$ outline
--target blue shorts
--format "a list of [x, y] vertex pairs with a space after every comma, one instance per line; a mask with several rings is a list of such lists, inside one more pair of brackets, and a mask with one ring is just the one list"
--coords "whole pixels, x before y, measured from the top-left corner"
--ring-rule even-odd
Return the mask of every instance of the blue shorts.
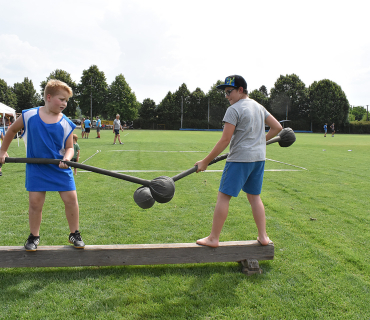
[[249, 194], [256, 195], [261, 194], [264, 171], [265, 161], [259, 161], [257, 162], [226, 162], [220, 183], [219, 191], [230, 196], [237, 197], [241, 190]]

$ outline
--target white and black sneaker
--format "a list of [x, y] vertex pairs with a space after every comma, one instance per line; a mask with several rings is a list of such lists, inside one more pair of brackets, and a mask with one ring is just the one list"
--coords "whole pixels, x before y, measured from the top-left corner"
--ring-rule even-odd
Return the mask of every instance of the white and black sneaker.
[[24, 246], [26, 250], [32, 252], [37, 250], [37, 246], [39, 245], [40, 240], [40, 236], [35, 236], [31, 233], [25, 243]]
[[69, 238], [69, 243], [73, 244], [75, 248], [82, 249], [84, 249], [85, 245], [81, 237], [81, 235], [79, 231], [77, 229], [74, 233], [70, 233]]

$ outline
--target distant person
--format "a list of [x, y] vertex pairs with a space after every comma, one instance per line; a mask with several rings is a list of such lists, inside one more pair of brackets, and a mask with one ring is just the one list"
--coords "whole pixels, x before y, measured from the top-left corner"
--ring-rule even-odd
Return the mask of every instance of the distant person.
[[[237, 75], [233, 75], [226, 78], [224, 84], [216, 87], [225, 91], [225, 96], [230, 104], [223, 119], [225, 124], [221, 139], [216, 144], [210, 153], [202, 160], [195, 163], [198, 167], [197, 172], [206, 170], [209, 163], [230, 145], [230, 150], [221, 179], [217, 200], [214, 212], [212, 229], [210, 235], [202, 239], [197, 240], [197, 244], [213, 247], [218, 247], [220, 234], [228, 214], [229, 204], [232, 197], [237, 197], [241, 189], [246, 193], [258, 231], [257, 241], [262, 245], [268, 245], [270, 240], [266, 232], [265, 208], [260, 197], [262, 186], [266, 153], [266, 141], [277, 135], [282, 129], [281, 124], [261, 105], [248, 97], [247, 84], [243, 77]], [[265, 123], [271, 128], [265, 135]]]
[[334, 137], [335, 129], [335, 123], [332, 123], [332, 125], [330, 127], [332, 131], [332, 137]]
[[[77, 142], [78, 140], [78, 136], [75, 134], [73, 134], [73, 142], [74, 154], [71, 160], [73, 162], [79, 163], [80, 153], [80, 148]], [[74, 174], [77, 175], [77, 169], [75, 166], [74, 170]]]
[[90, 122], [89, 118], [88, 116], [84, 122], [85, 128], [85, 138], [87, 138], [88, 140], [90, 131], [91, 120]]
[[81, 125], [81, 137], [84, 138], [85, 132], [85, 126], [84, 121], [85, 123], [85, 118], [82, 118]]
[[114, 141], [113, 145], [114, 144], [115, 146], [116, 142], [117, 137], [119, 142], [121, 144], [123, 144], [120, 139], [120, 135], [119, 130], [123, 131], [123, 129], [120, 120], [119, 121], [120, 115], [118, 114], [117, 113], [116, 118], [113, 123], [113, 131], [115, 134]]
[[324, 133], [325, 131], [324, 136], [325, 137], [326, 137], [327, 131], [327, 123], [325, 123], [324, 128]]
[[27, 251], [36, 251], [40, 241], [39, 233], [42, 217], [42, 211], [47, 191], [58, 191], [64, 204], [66, 217], [69, 225], [70, 232], [68, 240], [76, 248], [84, 248], [84, 244], [79, 231], [79, 208], [75, 183], [72, 170], [64, 161], [70, 161], [74, 153], [72, 133], [76, 126], [73, 122], [66, 117], [62, 112], [67, 106], [67, 102], [73, 94], [71, 88], [63, 82], [54, 79], [48, 81], [44, 91], [45, 106], [24, 110], [22, 114], [8, 130], [5, 136], [0, 152], [0, 163], [5, 163], [5, 158], [8, 157], [7, 151], [14, 136], [20, 129], [24, 128], [24, 139], [26, 143], [26, 153], [28, 158], [48, 158], [60, 160], [59, 165], [51, 164], [26, 164], [25, 188], [29, 193], [29, 220], [30, 234], [24, 245]]
[[96, 120], [97, 118], [96, 125], [97, 137], [95, 138], [100, 138], [100, 137], [101, 121], [97, 115]]

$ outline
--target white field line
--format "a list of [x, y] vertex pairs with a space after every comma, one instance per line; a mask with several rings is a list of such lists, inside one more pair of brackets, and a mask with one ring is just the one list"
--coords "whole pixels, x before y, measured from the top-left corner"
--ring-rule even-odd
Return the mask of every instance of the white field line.
[[[289, 172], [296, 171], [309, 170], [308, 169], [291, 164], [267, 158], [266, 159], [266, 160], [286, 165], [295, 167], [300, 169], [302, 170], [292, 169], [266, 169], [263, 171], [268, 172]], [[154, 172], [152, 173], [159, 172], [171, 172], [175, 173], [179, 172], [180, 173], [184, 171], [185, 170], [111, 170], [112, 172], [121, 173], [149, 173]], [[108, 150], [111, 152], [147, 152], [172, 153], [170, 152], [177, 153], [204, 153], [208, 151], [166, 151], [144, 150]], [[223, 172], [223, 170], [207, 170], [203, 172], [207, 172], [210, 173], [215, 172]], [[98, 149], [96, 153], [84, 161], [84, 162], [88, 160], [100, 151]], [[81, 170], [83, 171], [78, 171], [81, 172], [89, 172], [91, 171]]]
[[[209, 151], [166, 151], [146, 150], [108, 150], [111, 152], [143, 152], [162, 153], [206, 153]], [[266, 159], [266, 160], [279, 163], [286, 165], [291, 166], [304, 170], [308, 170], [308, 169], [291, 164], [267, 158]], [[299, 170], [293, 170], [281, 169], [283, 170], [276, 169], [275, 171], [301, 171]], [[273, 171], [271, 168], [271, 170], [264, 170], [267, 171]]]
[[205, 153], [208, 151], [164, 151], [146, 150], [108, 150], [108, 152], [144, 152], [161, 153], [200, 153]]
[[85, 162], [90, 159], [98, 153], [102, 151], [101, 150], [97, 150], [97, 152], [93, 154], [93, 155], [86, 159], [82, 162], [80, 163], [83, 164]]
[[266, 158], [266, 160], [267, 160], [279, 163], [286, 165], [291, 166], [302, 169], [303, 170], [309, 170], [303, 167], [300, 167], [295, 165], [286, 163], [271, 159]]
[[[182, 170], [110, 170], [111, 172], [120, 173], [153, 173], [157, 172], [170, 173], [180, 173], [184, 171], [185, 170], [180, 171]], [[266, 169], [265, 172], [288, 172], [297, 171], [301, 171], [303, 170], [291, 169]], [[206, 173], [223, 172], [223, 170], [207, 170], [201, 173]], [[82, 170], [80, 171], [77, 172], [89, 172], [91, 171]]]

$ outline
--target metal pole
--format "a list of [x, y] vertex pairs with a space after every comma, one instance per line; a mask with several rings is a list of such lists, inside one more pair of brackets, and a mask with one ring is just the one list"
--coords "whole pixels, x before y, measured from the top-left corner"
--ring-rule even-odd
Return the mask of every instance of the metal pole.
[[181, 128], [182, 130], [183, 122], [183, 95], [181, 98]]
[[208, 98], [208, 128], [209, 130], [209, 125], [210, 111], [210, 98]]
[[367, 121], [369, 121], [368, 114], [368, 104], [367, 107]]
[[92, 124], [92, 119], [93, 121], [92, 116], [92, 76], [91, 78], [91, 91], [90, 96], [91, 100], [90, 98], [91, 101], [90, 114], [91, 126]]
[[[287, 103], [286, 110], [286, 120], [288, 120], [288, 105]], [[283, 128], [285, 128], [285, 121], [283, 124]]]

